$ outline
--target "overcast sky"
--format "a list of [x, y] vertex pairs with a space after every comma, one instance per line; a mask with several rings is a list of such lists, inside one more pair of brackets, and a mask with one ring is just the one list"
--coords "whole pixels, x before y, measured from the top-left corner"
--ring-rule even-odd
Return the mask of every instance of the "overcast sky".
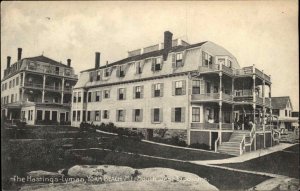
[[6, 56], [12, 56], [12, 62], [16, 62], [18, 46], [24, 49], [22, 57], [38, 56], [42, 54], [55, 60], [65, 63], [68, 58], [72, 58], [72, 65], [75, 69], [76, 73], [94, 66], [95, 51], [101, 52], [101, 65], [107, 61], [111, 62], [127, 57], [127, 51], [155, 44], [163, 41], [163, 32], [169, 29], [173, 34], [174, 38], [179, 37], [186, 39], [191, 43], [195, 43], [208, 40], [216, 43], [227, 49], [235, 56], [242, 67], [255, 64], [259, 68], [272, 76], [272, 96], [291, 96], [294, 110], [298, 110], [299, 101], [298, 78], [299, 73], [298, 52], [298, 2], [290, 0], [282, 1], [254, 1], [240, 2], [236, 1], [228, 2], [215, 1], [187, 2], [96, 2], [92, 1], [86, 2], [1, 2], [1, 75], [6, 67]]

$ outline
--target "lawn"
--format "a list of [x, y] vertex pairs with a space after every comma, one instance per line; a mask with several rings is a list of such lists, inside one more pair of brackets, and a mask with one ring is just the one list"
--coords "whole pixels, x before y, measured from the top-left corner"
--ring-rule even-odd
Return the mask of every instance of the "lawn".
[[299, 144], [298, 144], [291, 147], [287, 148], [282, 151], [280, 151], [254, 159], [241, 163], [236, 163], [224, 164], [220, 166], [225, 166], [233, 168], [248, 170], [263, 172], [272, 173], [276, 174], [283, 175], [299, 179]]
[[[248, 189], [270, 178], [270, 177], [245, 173], [226, 170], [217, 168], [198, 165], [187, 162], [174, 161], [170, 161], [162, 159], [150, 158], [142, 156], [136, 155], [131, 155], [124, 153], [120, 153], [107, 151], [95, 150], [81, 150], [79, 151], [73, 151], [71, 152], [77, 156], [90, 156], [84, 159], [90, 164], [107, 164], [114, 165], [129, 166], [133, 168], [141, 168], [160, 167], [171, 168], [177, 170], [188, 172], [196, 174], [201, 177], [207, 179], [207, 181], [221, 190], [243, 190]], [[85, 164], [84, 160], [80, 160], [76, 163]]]

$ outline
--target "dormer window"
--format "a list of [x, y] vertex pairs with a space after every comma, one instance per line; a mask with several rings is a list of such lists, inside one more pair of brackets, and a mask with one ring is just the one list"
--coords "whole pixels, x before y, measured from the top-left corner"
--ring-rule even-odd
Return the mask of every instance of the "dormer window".
[[104, 73], [105, 77], [106, 77], [110, 76], [111, 72], [110, 74], [110, 68], [106, 68], [104, 71]]
[[176, 56], [176, 67], [181, 67], [183, 62], [182, 57], [182, 53], [177, 53]]
[[157, 58], [153, 58], [152, 61], [152, 71], [160, 71], [162, 67], [162, 65], [161, 58], [159, 57]]
[[213, 62], [213, 57], [209, 54], [205, 52], [202, 52], [202, 55], [203, 59], [202, 57], [203, 62], [203, 66], [207, 66], [207, 68], [210, 64], [211, 66]]
[[97, 72], [96, 80], [99, 81], [101, 78], [101, 71], [100, 70], [98, 71]]
[[142, 73], [141, 62], [136, 62], [136, 74], [141, 74]]

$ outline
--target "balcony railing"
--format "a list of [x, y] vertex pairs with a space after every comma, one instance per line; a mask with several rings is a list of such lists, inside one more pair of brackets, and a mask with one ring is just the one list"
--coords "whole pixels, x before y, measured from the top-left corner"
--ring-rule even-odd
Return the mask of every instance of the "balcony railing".
[[192, 101], [200, 101], [215, 100], [219, 100], [220, 94], [218, 93], [207, 93], [205, 94], [193, 94], [191, 97]]
[[63, 89], [61, 87], [57, 86], [49, 85], [45, 85], [45, 89], [50, 90], [60, 91]]
[[[209, 64], [211, 65], [203, 66], [199, 66], [198, 70], [201, 72], [214, 72], [221, 71], [220, 68], [220, 66], [216, 64]], [[222, 71], [225, 73], [233, 75], [231, 74], [233, 74], [233, 70], [230, 68], [224, 65], [222, 65]]]
[[258, 96], [256, 96], [256, 103], [259, 104], [263, 105], [263, 98]]
[[[237, 69], [233, 71], [234, 75], [241, 76], [246, 75], [250, 75], [254, 74], [253, 71], [253, 66], [248, 66], [250, 67], [245, 67], [241, 69]], [[255, 68], [255, 74], [259, 77], [268, 81], [271, 81], [270, 76], [265, 74], [261, 71], [259, 69]]]
[[222, 100], [232, 101], [232, 95], [228, 94], [222, 93]]
[[267, 107], [271, 107], [270, 98], [266, 97], [265, 100], [265, 104]]
[[[219, 123], [191, 123], [191, 129], [197, 129], [208, 130], [212, 130], [216, 129], [215, 130], [219, 129]], [[233, 124], [231, 123], [222, 123], [222, 129], [225, 130], [232, 130], [233, 128]]]
[[24, 83], [25, 88], [26, 87], [30, 87], [33, 88], [42, 89], [43, 88], [43, 84], [34, 83], [28, 82]]
[[50, 74], [59, 76], [63, 76], [75, 78], [78, 78], [78, 76], [74, 74], [73, 74], [70, 72], [61, 71], [57, 71], [46, 68], [41, 68], [28, 65], [27, 64], [26, 70], [28, 70], [41, 73]]

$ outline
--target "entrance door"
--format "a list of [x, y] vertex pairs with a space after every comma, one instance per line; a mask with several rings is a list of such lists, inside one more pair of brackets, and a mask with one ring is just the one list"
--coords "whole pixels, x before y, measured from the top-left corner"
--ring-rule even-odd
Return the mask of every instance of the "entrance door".
[[45, 121], [50, 121], [50, 111], [45, 111], [45, 119], [44, 117]]
[[211, 93], [211, 87], [210, 82], [206, 82], [206, 91], [207, 93]]
[[60, 113], [60, 122], [64, 122], [65, 120], [65, 113]]
[[215, 148], [215, 141], [217, 140], [218, 136], [218, 132], [211, 132], [211, 147], [213, 151]]
[[52, 111], [52, 121], [57, 121], [57, 111]]

